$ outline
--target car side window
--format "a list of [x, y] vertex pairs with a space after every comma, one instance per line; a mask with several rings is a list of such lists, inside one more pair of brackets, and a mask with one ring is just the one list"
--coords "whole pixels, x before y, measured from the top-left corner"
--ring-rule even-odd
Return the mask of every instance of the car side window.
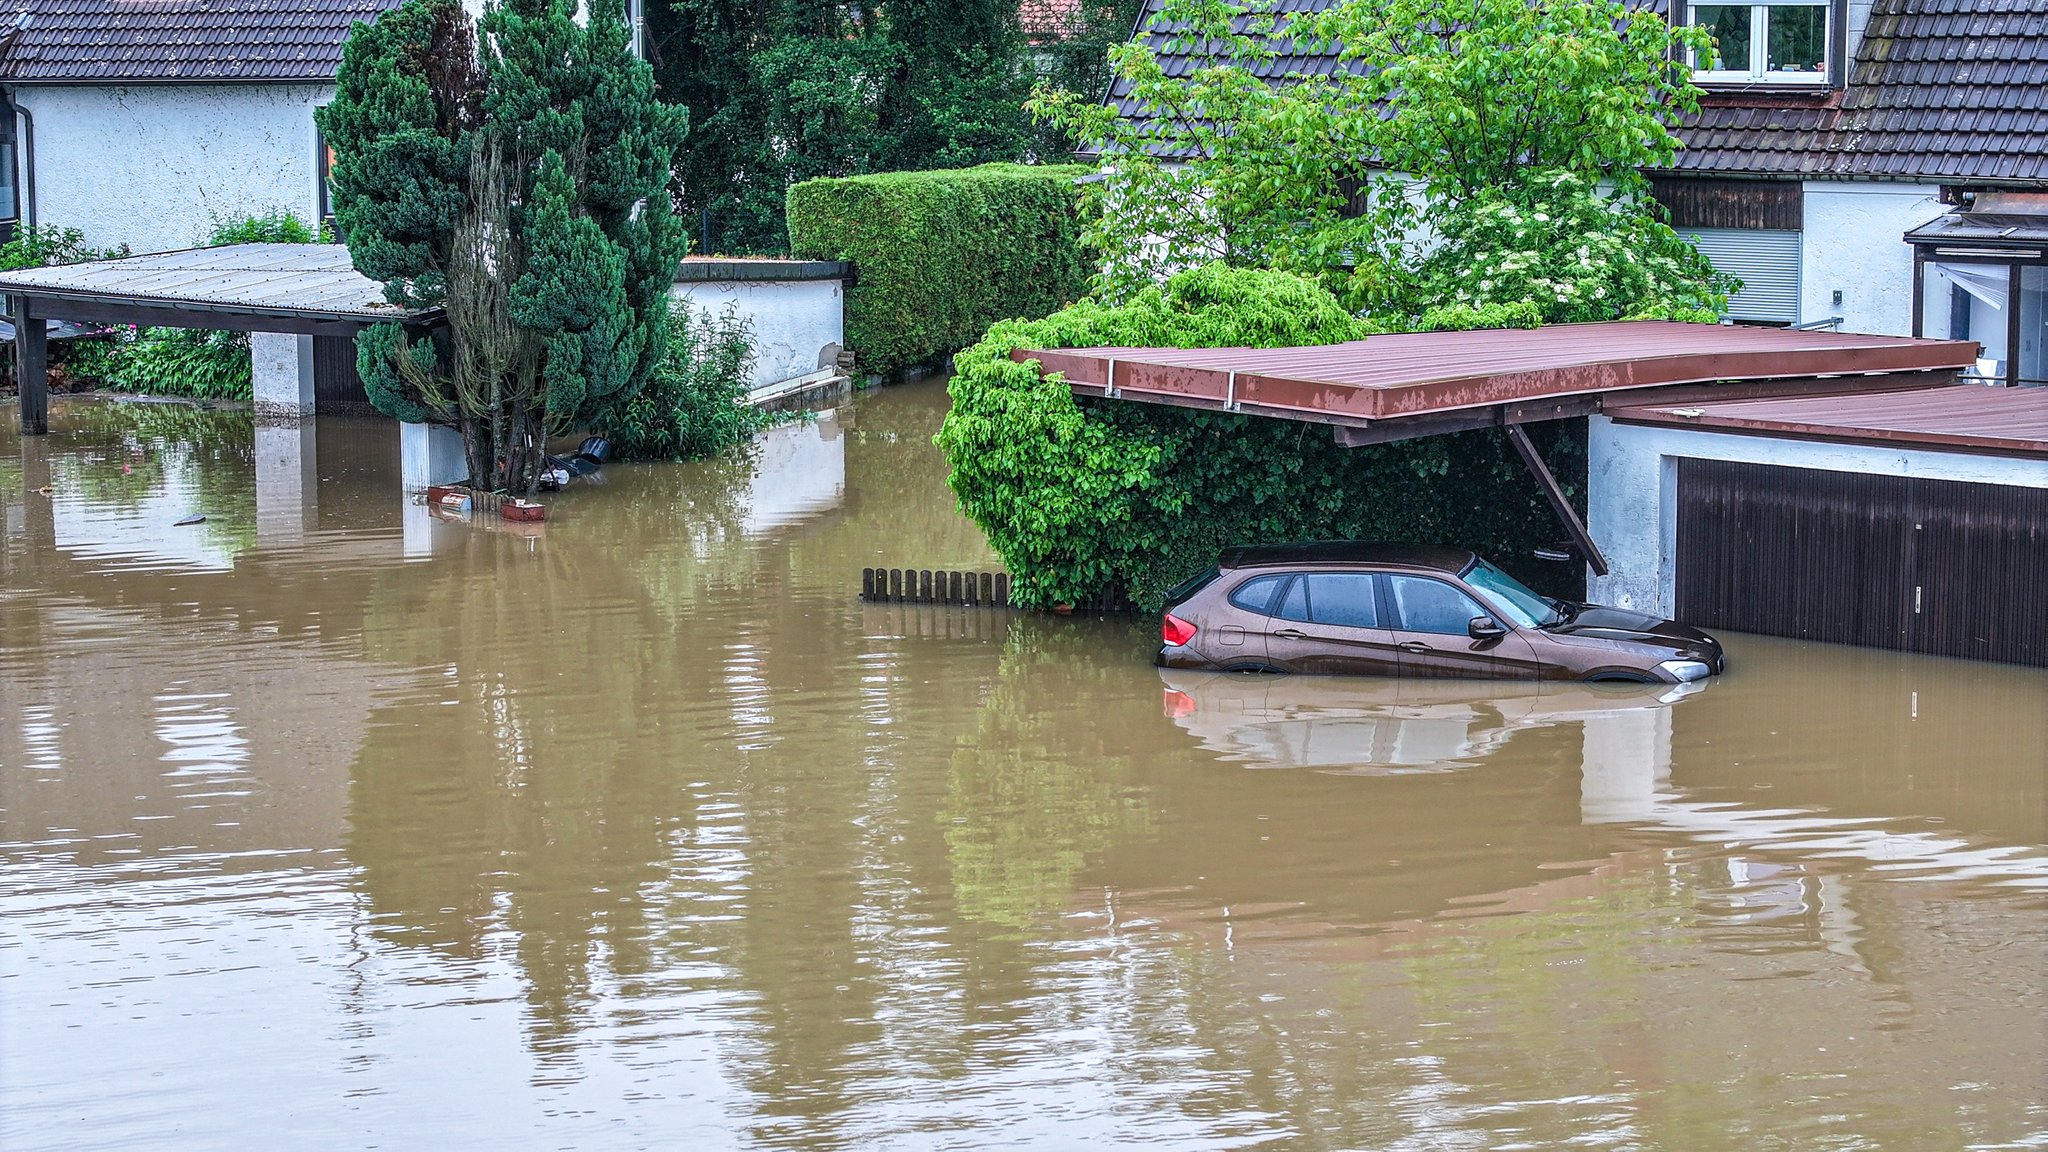
[[1319, 573], [1305, 576], [1302, 582], [1309, 586], [1308, 595], [1312, 608], [1311, 615], [1314, 622], [1334, 626], [1361, 628], [1379, 628], [1374, 576], [1367, 574]]
[[1282, 575], [1268, 575], [1254, 578], [1239, 585], [1229, 594], [1228, 599], [1231, 604], [1244, 610], [1264, 615], [1270, 613], [1273, 600], [1281, 585], [1287, 578]]
[[1306, 622], [1310, 620], [1309, 603], [1306, 579], [1295, 579], [1289, 586], [1272, 615], [1289, 620]]
[[1391, 593], [1403, 630], [1440, 634], [1465, 635], [1472, 617], [1490, 614], [1466, 593], [1444, 582], [1421, 577], [1389, 576]]

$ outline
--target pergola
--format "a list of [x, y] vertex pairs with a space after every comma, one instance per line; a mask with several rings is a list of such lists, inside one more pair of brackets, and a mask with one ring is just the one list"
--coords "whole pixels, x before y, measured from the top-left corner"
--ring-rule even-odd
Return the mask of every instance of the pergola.
[[1528, 423], [1587, 416], [1622, 407], [1923, 388], [1945, 382], [1976, 363], [1977, 343], [1755, 327], [1630, 321], [1481, 331], [1389, 334], [1335, 345], [1268, 349], [1077, 348], [1014, 352], [1018, 362], [1038, 361], [1042, 373], [1060, 372], [1074, 394], [1330, 425], [1338, 444], [1354, 447], [1485, 428], [1501, 428], [1543, 489], [1554, 511], [1596, 574], [1607, 575], [1607, 562], [1521, 426]]
[[[323, 336], [353, 337], [369, 324], [391, 321], [428, 329], [442, 322], [441, 309], [409, 310], [384, 301], [382, 286], [354, 270], [346, 247], [328, 244], [243, 244], [158, 253], [69, 265], [0, 272], [0, 293], [13, 298], [22, 433], [42, 435], [48, 430], [46, 324], [48, 320], [241, 331], [289, 338]], [[272, 357], [284, 370], [257, 374], [257, 408], [275, 415], [311, 415], [311, 357], [308, 339], [291, 353]], [[264, 358], [251, 343], [260, 368]]]

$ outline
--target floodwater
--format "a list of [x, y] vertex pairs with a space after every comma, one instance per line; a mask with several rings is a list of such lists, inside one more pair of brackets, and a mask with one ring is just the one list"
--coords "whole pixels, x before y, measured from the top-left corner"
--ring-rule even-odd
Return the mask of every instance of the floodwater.
[[860, 604], [860, 567], [984, 565], [988, 547], [953, 508], [931, 440], [945, 397], [929, 384], [869, 393], [833, 418], [779, 428], [748, 453], [699, 465], [614, 467], [530, 535], [441, 522], [401, 500], [391, 426], [327, 419], [302, 432], [174, 406], [59, 404], [50, 438], [0, 441], [0, 1147], [55, 1148], [1233, 1148], [1950, 1149], [2048, 1146], [2048, 828], [2048, 674], [2028, 670], [1731, 636], [1732, 673], [1694, 693], [1161, 674], [1142, 623]]

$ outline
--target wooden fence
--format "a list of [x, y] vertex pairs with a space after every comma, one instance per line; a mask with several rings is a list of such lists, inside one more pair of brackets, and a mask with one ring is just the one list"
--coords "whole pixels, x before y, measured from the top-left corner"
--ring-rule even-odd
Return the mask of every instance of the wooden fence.
[[[863, 568], [860, 599], [874, 603], [904, 603], [1012, 608], [1010, 578], [1006, 572], [981, 572], [911, 569]], [[1136, 613], [1137, 607], [1124, 598], [1104, 596], [1054, 610], [1117, 613]]]

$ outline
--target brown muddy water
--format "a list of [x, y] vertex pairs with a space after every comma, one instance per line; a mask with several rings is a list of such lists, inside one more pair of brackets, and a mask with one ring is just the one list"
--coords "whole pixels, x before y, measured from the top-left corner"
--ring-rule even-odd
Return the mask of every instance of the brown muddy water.
[[748, 453], [699, 465], [614, 467], [532, 536], [441, 523], [401, 501], [391, 426], [324, 419], [304, 434], [175, 407], [60, 403], [47, 441], [0, 440], [0, 1147], [55, 1148], [1782, 1148], [2009, 1148], [2047, 1145], [2048, 677], [2044, 672], [1731, 636], [1732, 673], [1694, 693], [1161, 675], [1147, 624], [859, 604], [861, 566], [972, 567], [990, 553], [952, 506], [931, 440], [945, 396], [928, 384], [868, 394], [835, 418], [778, 429]]

